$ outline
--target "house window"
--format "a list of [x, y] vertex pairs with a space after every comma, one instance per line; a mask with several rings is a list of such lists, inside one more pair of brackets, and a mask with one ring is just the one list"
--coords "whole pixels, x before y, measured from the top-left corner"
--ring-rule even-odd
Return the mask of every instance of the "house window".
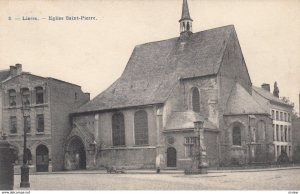
[[276, 131], [275, 124], [273, 124], [273, 140], [276, 141]]
[[283, 121], [283, 112], [280, 112], [280, 120]]
[[277, 110], [276, 113], [276, 120], [279, 120], [279, 114]]
[[10, 133], [14, 134], [17, 133], [17, 120], [16, 116], [11, 116], [10, 119]]
[[30, 116], [24, 116], [24, 126], [26, 133], [30, 133], [31, 129], [31, 125]]
[[274, 110], [272, 110], [272, 119], [276, 119], [274, 118], [275, 114], [274, 116]]
[[30, 93], [28, 88], [22, 88], [21, 90], [22, 100], [22, 104], [25, 105], [29, 105], [30, 103]]
[[37, 114], [37, 132], [44, 132], [44, 115], [43, 114], [39, 114], [38, 116]]
[[148, 120], [146, 111], [142, 110], [138, 110], [140, 111], [135, 112], [134, 119], [135, 138], [135, 144], [138, 145], [144, 145], [148, 144]]
[[232, 131], [232, 139], [233, 145], [241, 145], [241, 131], [240, 127], [235, 126]]
[[116, 146], [125, 145], [125, 132], [124, 117], [122, 113], [114, 113], [112, 117], [112, 130], [113, 142], [113, 146]]
[[287, 121], [287, 115], [288, 114], [284, 113], [284, 121]]
[[279, 141], [280, 141], [279, 136], [279, 125], [276, 125], [276, 140]]
[[288, 141], [288, 135], [287, 126], [284, 126], [284, 141]]
[[185, 143], [184, 141], [185, 151], [185, 156], [188, 157], [192, 157], [193, 155], [193, 151], [195, 147], [196, 143], [197, 137], [185, 137]]
[[9, 91], [9, 105], [12, 106], [16, 106], [16, 91], [12, 89], [10, 90]]
[[193, 88], [192, 93], [192, 110], [196, 112], [200, 112], [200, 97], [199, 90], [197, 88]]
[[36, 104], [43, 104], [44, 103], [44, 99], [43, 88], [41, 87], [37, 87], [35, 88], [36, 94]]
[[283, 129], [283, 125], [280, 125], [281, 139], [281, 141], [284, 141], [284, 136]]

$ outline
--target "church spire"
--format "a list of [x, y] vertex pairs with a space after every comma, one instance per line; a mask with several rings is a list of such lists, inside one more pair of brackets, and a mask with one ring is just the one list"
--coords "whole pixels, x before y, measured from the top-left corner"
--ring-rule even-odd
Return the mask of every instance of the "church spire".
[[180, 21], [179, 19], [180, 27], [180, 33], [187, 32], [192, 32], [192, 21], [193, 21], [190, 16], [187, 0], [183, 0], [182, 9], [182, 15]]

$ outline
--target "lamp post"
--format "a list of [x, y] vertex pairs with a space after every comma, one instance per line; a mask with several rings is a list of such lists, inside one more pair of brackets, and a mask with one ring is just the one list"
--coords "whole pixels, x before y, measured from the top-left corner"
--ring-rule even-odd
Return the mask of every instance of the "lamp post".
[[30, 187], [29, 176], [29, 172], [28, 159], [27, 154], [28, 156], [27, 149], [27, 132], [25, 116], [29, 116], [30, 112], [30, 107], [26, 104], [28, 103], [23, 103], [23, 100], [22, 102], [23, 104], [21, 109], [22, 111], [24, 122], [24, 141], [23, 158], [23, 163], [21, 167], [21, 178], [20, 187], [26, 188]]

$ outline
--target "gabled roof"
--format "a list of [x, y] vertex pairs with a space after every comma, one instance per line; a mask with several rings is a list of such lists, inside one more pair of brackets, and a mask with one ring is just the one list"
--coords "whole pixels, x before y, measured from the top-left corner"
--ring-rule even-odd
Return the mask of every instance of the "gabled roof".
[[194, 127], [194, 122], [199, 120], [204, 121], [203, 126], [204, 129], [217, 129], [217, 127], [211, 122], [205, 119], [197, 113], [192, 111], [188, 111], [184, 112], [172, 112], [172, 114], [166, 125], [165, 130], [165, 131], [177, 129], [193, 129]]
[[235, 115], [244, 114], [268, 114], [268, 112], [260, 106], [258, 102], [238, 83], [236, 83], [233, 87], [229, 98], [227, 102], [225, 114], [237, 114]]
[[198, 32], [190, 35], [189, 39], [182, 41], [179, 37], [161, 41], [148, 43], [136, 46], [121, 77], [107, 89], [92, 100], [79, 108], [76, 112], [86, 112], [143, 105], [160, 103], [164, 103], [170, 94], [175, 85], [178, 84], [178, 79], [184, 78], [217, 74], [219, 69], [227, 42], [232, 32], [234, 32], [234, 26], [230, 25], [209, 30]]
[[0, 73], [0, 81], [4, 81], [6, 79], [10, 76], [10, 70], [1, 70]]
[[268, 100], [274, 103], [277, 103], [291, 107], [293, 107], [293, 106], [276, 97], [271, 93], [262, 88], [254, 86], [252, 86], [254, 92], [258, 93], [259, 95]]

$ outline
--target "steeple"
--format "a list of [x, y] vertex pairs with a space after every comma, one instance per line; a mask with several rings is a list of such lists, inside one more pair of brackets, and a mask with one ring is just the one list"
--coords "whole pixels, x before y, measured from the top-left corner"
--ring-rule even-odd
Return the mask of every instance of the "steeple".
[[187, 0], [183, 0], [182, 11], [182, 15], [180, 21], [179, 19], [180, 27], [180, 33], [187, 32], [192, 32], [192, 21], [193, 21], [190, 16]]

